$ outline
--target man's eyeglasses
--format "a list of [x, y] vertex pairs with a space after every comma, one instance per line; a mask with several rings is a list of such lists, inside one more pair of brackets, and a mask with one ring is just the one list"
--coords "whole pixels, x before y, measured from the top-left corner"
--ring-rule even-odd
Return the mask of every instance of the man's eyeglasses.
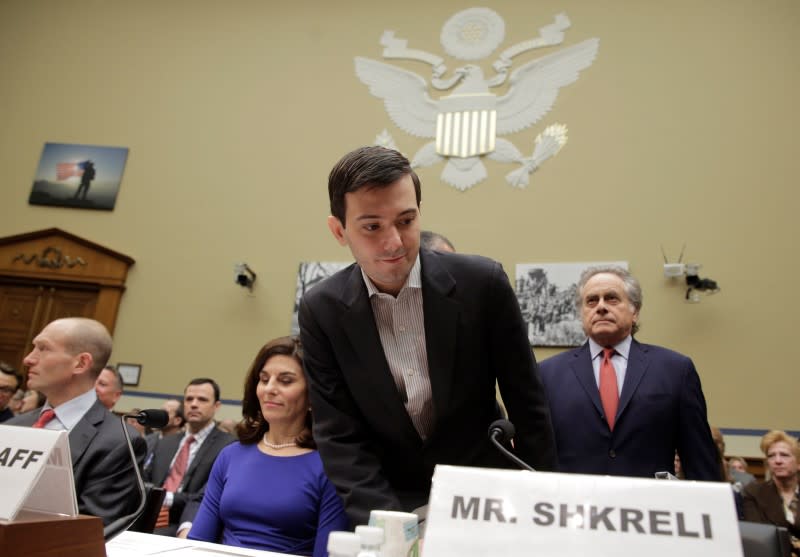
[[15, 393], [17, 389], [12, 387], [6, 386], [0, 386], [0, 393], [7, 394], [13, 394]]

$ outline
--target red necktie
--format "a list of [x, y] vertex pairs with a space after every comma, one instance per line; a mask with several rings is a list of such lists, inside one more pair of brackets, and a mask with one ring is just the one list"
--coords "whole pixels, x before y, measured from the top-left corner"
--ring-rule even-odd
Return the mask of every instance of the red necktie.
[[162, 487], [167, 491], [175, 492], [180, 485], [185, 474], [187, 468], [191, 446], [195, 440], [194, 435], [189, 435], [178, 453], [167, 477]]
[[[167, 491], [174, 492], [179, 488], [188, 466], [189, 455], [191, 446], [195, 440], [194, 435], [189, 435], [178, 453], [166, 479], [163, 484], [163, 488]], [[156, 523], [155, 528], [163, 528], [169, 525], [169, 507], [162, 506]]]
[[32, 426], [34, 428], [42, 428], [54, 418], [55, 418], [55, 413], [52, 408], [48, 408], [41, 413], [39, 417], [36, 421]]
[[599, 386], [600, 396], [604, 412], [610, 429], [613, 431], [617, 411], [619, 402], [619, 397], [617, 379], [615, 369], [610, 359], [616, 351], [612, 348], [604, 348], [603, 353], [603, 359], [600, 366], [600, 382]]

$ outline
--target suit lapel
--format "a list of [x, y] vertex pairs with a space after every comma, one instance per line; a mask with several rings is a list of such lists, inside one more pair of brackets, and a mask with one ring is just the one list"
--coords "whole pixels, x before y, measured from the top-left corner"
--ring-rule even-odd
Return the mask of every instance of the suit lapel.
[[362, 385], [360, 391], [368, 393], [372, 397], [385, 402], [381, 419], [388, 423], [401, 424], [407, 435], [419, 438], [396, 387], [384, 353], [365, 285], [359, 265], [354, 265], [342, 294], [341, 302], [347, 307], [340, 319], [341, 326], [353, 346], [359, 348], [353, 352], [360, 362], [342, 363], [342, 372], [347, 383], [351, 385]]
[[421, 272], [426, 348], [434, 407], [437, 417], [441, 417], [441, 413], [448, 405], [454, 379], [454, 365], [456, 350], [456, 336], [459, 314], [459, 305], [449, 297], [456, 282], [435, 256], [421, 249]]
[[632, 340], [630, 348], [626, 372], [619, 403], [617, 415], [617, 420], [621, 417], [632, 398], [641, 381], [644, 376], [648, 366], [648, 362], [646, 354], [647, 350], [640, 345], [636, 340]]
[[573, 359], [571, 366], [573, 372], [576, 378], [588, 397], [592, 402], [599, 415], [603, 417], [603, 409], [599, 394], [599, 390], [594, 375], [590, 350], [588, 341], [579, 349], [573, 353]]
[[199, 448], [188, 468], [185, 473], [181, 483], [181, 487], [187, 486], [199, 464], [204, 461], [206, 453], [212, 450], [219, 434], [219, 433], [215, 426], [208, 435]]
[[73, 467], [75, 466], [91, 442], [97, 434], [97, 427], [105, 420], [105, 407], [97, 400], [79, 421], [73, 429], [69, 431], [69, 438], [70, 450]]

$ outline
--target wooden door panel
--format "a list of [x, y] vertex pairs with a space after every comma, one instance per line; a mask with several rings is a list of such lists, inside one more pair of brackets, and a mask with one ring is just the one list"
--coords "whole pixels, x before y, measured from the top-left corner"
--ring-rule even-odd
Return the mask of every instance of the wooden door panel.
[[47, 323], [59, 318], [68, 317], [94, 317], [99, 293], [99, 288], [88, 288], [84, 285], [61, 284], [35, 285], [20, 283], [0, 283], [0, 358], [16, 367], [20, 372], [24, 372], [22, 361], [29, 350], [33, 339]]
[[40, 286], [26, 285], [0, 284], [0, 358], [22, 371], [22, 361], [30, 345], [33, 335], [35, 335], [44, 311], [44, 288]]

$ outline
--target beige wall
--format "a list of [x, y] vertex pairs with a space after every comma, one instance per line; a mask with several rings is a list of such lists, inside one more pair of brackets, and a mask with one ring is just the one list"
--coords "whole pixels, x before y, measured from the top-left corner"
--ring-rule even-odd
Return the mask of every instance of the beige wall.
[[[437, 37], [446, 18], [471, 4], [460, 2], [307, 2], [236, 1], [6, 0], [0, 3], [0, 158], [0, 236], [56, 226], [135, 257], [117, 326], [113, 360], [143, 363], [141, 391], [178, 392], [192, 375], [219, 377], [225, 398], [239, 398], [244, 370], [263, 341], [288, 331], [298, 262], [305, 260], [347, 260], [348, 254], [327, 232], [326, 175], [334, 161], [387, 126], [403, 151], [412, 154], [423, 144], [392, 126], [382, 106], [354, 76], [353, 56], [380, 58], [379, 36], [390, 28], [414, 47], [442, 54]], [[599, 57], [575, 84], [563, 89], [553, 110], [536, 127], [509, 137], [524, 152], [547, 123], [566, 122], [571, 139], [563, 151], [534, 174], [529, 189], [513, 190], [502, 178], [512, 167], [488, 162], [490, 179], [463, 194], [440, 182], [441, 165], [423, 170], [423, 225], [446, 233], [462, 251], [493, 255], [513, 274], [515, 263], [627, 259], [646, 291], [641, 340], [664, 345], [693, 356], [702, 376], [712, 422], [724, 427], [799, 429], [794, 366], [796, 361], [797, 189], [800, 70], [800, 4], [796, 0], [575, 1], [507, 2], [491, 2], [506, 21], [506, 46], [531, 37], [562, 10], [573, 20], [565, 43], [600, 37]], [[27, 198], [42, 146], [47, 141], [130, 147], [130, 153], [115, 211], [101, 212], [29, 206]], [[721, 282], [722, 292], [694, 306], [682, 302], [683, 288], [662, 277], [660, 244], [674, 257], [686, 241], [686, 259], [704, 264], [703, 272]], [[253, 295], [233, 284], [232, 266], [243, 259], [259, 274]], [[409, 62], [405, 67], [423, 73], [425, 68]], [[540, 360], [555, 351], [536, 350]]]

